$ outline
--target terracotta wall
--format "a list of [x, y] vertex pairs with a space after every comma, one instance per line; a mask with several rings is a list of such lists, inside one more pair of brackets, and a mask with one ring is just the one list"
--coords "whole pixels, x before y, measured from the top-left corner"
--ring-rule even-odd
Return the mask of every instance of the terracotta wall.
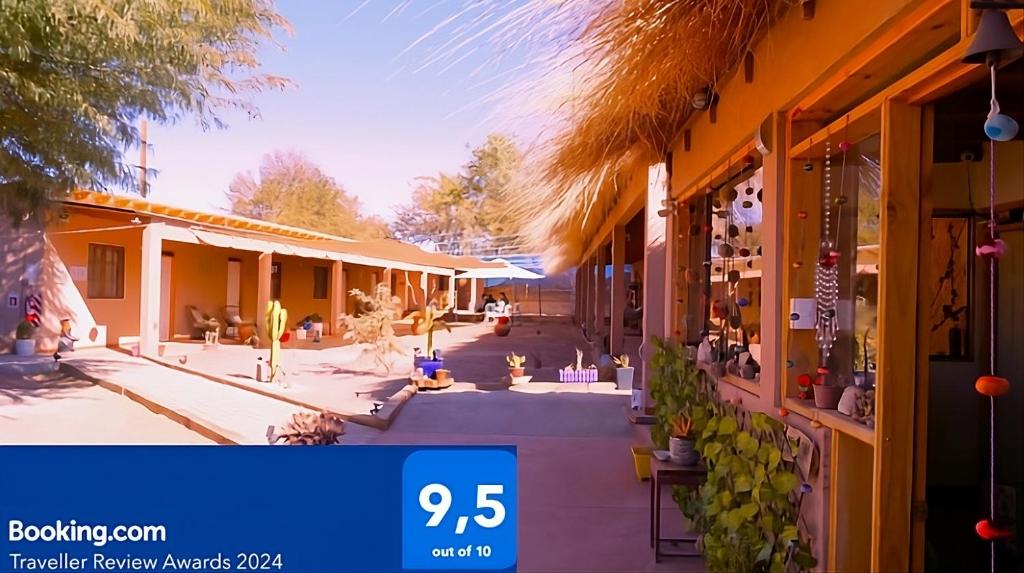
[[217, 319], [225, 324], [225, 307], [227, 303], [227, 284], [228, 262], [231, 258], [241, 261], [241, 293], [239, 303], [242, 318], [255, 321], [263, 315], [257, 308], [258, 253], [219, 248], [210, 246], [164, 241], [161, 251], [172, 255], [171, 334], [179, 336], [190, 336], [192, 331], [192, 316], [187, 307], [194, 306], [202, 312]]
[[[289, 256], [274, 255], [273, 262], [281, 264], [281, 304], [288, 310], [290, 327], [313, 312], [320, 314], [325, 320], [331, 315], [330, 300], [330, 293], [332, 286], [330, 282], [330, 273], [331, 261]], [[321, 299], [314, 299], [314, 270], [316, 266], [326, 267], [328, 271], [328, 286], [326, 298]]]
[[[48, 229], [48, 237], [57, 254], [70, 274], [70, 278], [91, 313], [95, 323], [107, 326], [107, 345], [116, 345], [119, 337], [138, 336], [140, 323], [139, 313], [141, 278], [141, 249], [142, 225], [133, 228], [131, 221], [133, 214], [98, 210], [69, 208], [67, 221], [55, 221]], [[116, 245], [124, 247], [124, 297], [119, 299], [101, 299], [89, 298], [87, 275], [89, 243]], [[95, 229], [95, 231], [76, 233], [65, 232]], [[115, 230], [103, 230], [111, 227], [129, 227]]]

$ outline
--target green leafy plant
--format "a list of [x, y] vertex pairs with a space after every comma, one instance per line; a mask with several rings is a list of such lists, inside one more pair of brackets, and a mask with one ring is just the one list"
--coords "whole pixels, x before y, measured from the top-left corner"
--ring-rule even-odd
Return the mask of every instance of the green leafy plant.
[[16, 339], [23, 340], [27, 340], [32, 339], [36, 328], [33, 324], [26, 320], [22, 320], [17, 326], [16, 331]]
[[282, 429], [282, 433], [276, 436], [275, 442], [282, 442], [288, 445], [330, 445], [337, 444], [341, 435], [344, 434], [344, 421], [336, 415], [326, 413], [300, 412], [294, 414], [291, 421]]
[[698, 371], [679, 345], [656, 338], [653, 343], [651, 390], [655, 403], [656, 424], [652, 428], [652, 440], [663, 449], [669, 438], [685, 432], [695, 443], [708, 470], [708, 480], [698, 488], [676, 487], [673, 495], [685, 515], [702, 535], [701, 545], [708, 571], [713, 573], [738, 571], [781, 573], [793, 569], [805, 572], [817, 564], [798, 528], [800, 480], [793, 461], [795, 448], [786, 435], [784, 424], [761, 412], [750, 414], [734, 405], [718, 402], [713, 382]]
[[372, 294], [365, 293], [359, 289], [350, 289], [350, 296], [356, 299], [356, 315], [343, 314], [338, 318], [345, 332], [343, 337], [358, 343], [365, 343], [372, 346], [376, 365], [383, 368], [387, 374], [391, 371], [391, 356], [394, 352], [403, 353], [403, 349], [398, 343], [393, 324], [394, 318], [400, 314], [401, 300], [391, 294], [390, 287], [384, 283], [379, 283]]
[[614, 362], [618, 368], [629, 368], [630, 363], [630, 359], [628, 355], [624, 354], [617, 357], [613, 357]]
[[323, 321], [322, 316], [318, 313], [315, 312], [310, 315], [310, 321], [313, 323], [322, 323]]
[[526, 357], [517, 355], [513, 352], [506, 356], [506, 361], [509, 367], [514, 369], [523, 367], [526, 362]]

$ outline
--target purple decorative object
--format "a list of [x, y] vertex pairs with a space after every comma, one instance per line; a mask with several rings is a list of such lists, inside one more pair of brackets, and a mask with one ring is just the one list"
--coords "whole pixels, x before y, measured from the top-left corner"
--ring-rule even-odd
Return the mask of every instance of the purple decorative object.
[[424, 356], [416, 356], [414, 359], [414, 368], [421, 368], [425, 377], [431, 378], [435, 378], [437, 369], [443, 368], [443, 360], [432, 360]]
[[594, 368], [589, 368], [587, 369], [578, 370], [572, 369], [563, 369], [559, 370], [559, 381], [566, 383], [583, 383], [598, 382], [598, 370]]

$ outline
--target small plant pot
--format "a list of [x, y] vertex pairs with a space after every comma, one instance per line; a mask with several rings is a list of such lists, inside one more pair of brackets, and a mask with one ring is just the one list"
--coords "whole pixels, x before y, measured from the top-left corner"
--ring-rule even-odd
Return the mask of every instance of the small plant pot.
[[669, 438], [669, 456], [672, 463], [687, 466], [691, 466], [697, 463], [699, 456], [695, 449], [693, 440], [675, 437]]
[[432, 360], [424, 356], [414, 357], [414, 368], [418, 368], [422, 369], [424, 377], [434, 379], [437, 370], [443, 368], [444, 364], [443, 360]]
[[435, 375], [436, 379], [439, 383], [444, 382], [450, 380], [450, 371], [442, 368], [440, 368], [435, 371]]
[[515, 368], [509, 368], [509, 374], [513, 379], [525, 376], [525, 367], [517, 367]]
[[296, 340], [305, 340], [307, 336], [307, 331], [303, 328], [300, 327], [295, 330], [296, 337], [295, 335]]
[[313, 322], [312, 325], [312, 332], [314, 332], [318, 334], [322, 337], [323, 335], [323, 331], [324, 327], [322, 322]]
[[635, 368], [631, 366], [629, 367], [624, 367], [616, 368], [616, 388], [620, 390], [632, 390]]
[[15, 354], [19, 356], [29, 356], [35, 354], [36, 344], [35, 339], [15, 339]]
[[814, 399], [816, 407], [820, 409], [836, 409], [839, 403], [845, 388], [840, 386], [815, 385], [813, 390], [814, 394]]
[[639, 446], [633, 446], [631, 449], [634, 462], [636, 476], [639, 481], [645, 481], [651, 478], [650, 466], [650, 462], [652, 454], [652, 448]]

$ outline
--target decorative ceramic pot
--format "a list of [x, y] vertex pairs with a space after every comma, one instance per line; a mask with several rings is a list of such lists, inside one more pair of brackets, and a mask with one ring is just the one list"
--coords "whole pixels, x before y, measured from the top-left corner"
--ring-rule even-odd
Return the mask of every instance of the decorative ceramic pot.
[[525, 375], [525, 367], [519, 367], [515, 368], [509, 368], [509, 373], [512, 378], [516, 378], [521, 377]]
[[437, 370], [443, 368], [444, 363], [443, 360], [432, 360], [424, 356], [414, 357], [414, 368], [422, 369], [423, 375], [426, 378], [434, 378]]
[[442, 368], [440, 368], [435, 371], [436, 380], [439, 382], [444, 382], [450, 379], [450, 371]]
[[316, 332], [317, 333], [321, 336], [323, 335], [323, 322], [313, 322], [312, 325], [312, 331]]
[[631, 366], [629, 367], [624, 367], [616, 368], [615, 374], [616, 378], [616, 388], [620, 390], [631, 390], [633, 386], [633, 381], [635, 368]]
[[300, 327], [295, 330], [296, 340], [305, 340], [306, 338], [307, 332], [304, 328]]
[[35, 353], [36, 344], [34, 339], [15, 339], [15, 354], [19, 356], [27, 356], [34, 355]]
[[510, 321], [508, 317], [502, 316], [497, 318], [496, 322], [493, 328], [494, 334], [501, 337], [508, 336], [511, 330], [512, 326]]
[[696, 464], [699, 458], [698, 454], [694, 448], [694, 442], [688, 439], [674, 437], [669, 438], [669, 456], [672, 463], [686, 466], [690, 466]]
[[845, 387], [837, 386], [815, 385], [814, 388], [814, 399], [816, 407], [823, 409], [836, 409], [842, 397]]

